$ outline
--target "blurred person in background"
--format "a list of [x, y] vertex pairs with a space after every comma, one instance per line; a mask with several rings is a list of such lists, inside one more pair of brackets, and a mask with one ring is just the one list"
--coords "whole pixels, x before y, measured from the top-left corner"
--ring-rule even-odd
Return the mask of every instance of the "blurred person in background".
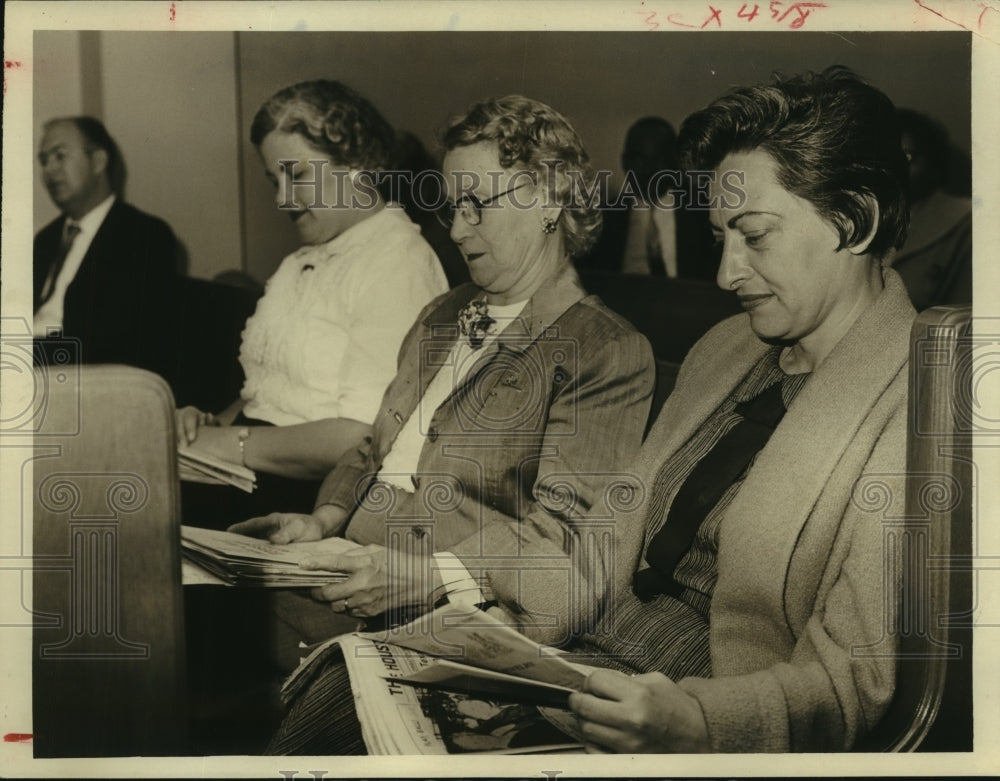
[[901, 275], [917, 311], [936, 305], [972, 304], [972, 203], [969, 197], [948, 192], [950, 153], [951, 145], [946, 131], [940, 123], [923, 114], [907, 109], [898, 109], [897, 114], [900, 125], [902, 143], [909, 165], [910, 228], [907, 241], [892, 259], [892, 267]]
[[[35, 236], [33, 250], [33, 295], [35, 359], [40, 366], [60, 363], [71, 356], [81, 363], [122, 363], [150, 370], [170, 379], [175, 363], [174, 329], [178, 275], [184, 252], [167, 223], [130, 205], [124, 200], [125, 166], [119, 147], [100, 121], [87, 115], [48, 120], [45, 124], [38, 156], [43, 184], [61, 214]], [[78, 355], [63, 350], [67, 339], [79, 340]]]

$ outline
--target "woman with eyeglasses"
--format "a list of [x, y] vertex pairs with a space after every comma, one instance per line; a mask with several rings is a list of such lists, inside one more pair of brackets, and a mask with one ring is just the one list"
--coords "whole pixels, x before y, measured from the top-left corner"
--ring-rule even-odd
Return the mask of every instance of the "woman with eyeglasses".
[[[349, 572], [348, 579], [313, 590], [311, 599], [281, 605], [282, 618], [314, 642], [354, 628], [359, 620], [383, 616], [392, 623], [414, 617], [444, 600], [482, 607], [535, 639], [560, 644], [579, 631], [579, 614], [594, 608], [592, 572], [571, 552], [588, 532], [574, 523], [587, 513], [608, 515], [610, 525], [622, 499], [615, 493], [619, 469], [639, 447], [654, 384], [654, 361], [647, 340], [582, 287], [570, 259], [592, 246], [600, 227], [600, 213], [580, 197], [592, 188], [594, 175], [579, 137], [566, 120], [549, 106], [519, 95], [480, 102], [446, 128], [443, 169], [449, 207], [443, 216], [468, 265], [472, 281], [444, 295], [425, 308], [403, 343], [398, 373], [383, 397], [372, 435], [328, 475], [311, 516], [277, 513], [235, 525], [232, 530], [282, 543], [341, 535], [364, 546], [357, 552], [314, 560], [312, 568]], [[343, 662], [331, 656], [321, 677], [334, 679], [335, 696], [324, 695], [327, 683], [300, 696], [270, 750], [274, 753], [352, 753], [363, 751]], [[309, 718], [318, 697], [324, 718]], [[340, 716], [352, 723], [341, 730]]]

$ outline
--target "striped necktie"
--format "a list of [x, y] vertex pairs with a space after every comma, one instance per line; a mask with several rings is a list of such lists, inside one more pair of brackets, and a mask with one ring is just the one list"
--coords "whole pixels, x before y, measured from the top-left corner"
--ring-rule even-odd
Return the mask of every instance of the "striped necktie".
[[63, 233], [58, 252], [44, 284], [36, 310], [46, 303], [53, 293], [58, 277], [75, 240], [81, 231], [80, 225], [71, 219], [67, 219], [64, 225]]

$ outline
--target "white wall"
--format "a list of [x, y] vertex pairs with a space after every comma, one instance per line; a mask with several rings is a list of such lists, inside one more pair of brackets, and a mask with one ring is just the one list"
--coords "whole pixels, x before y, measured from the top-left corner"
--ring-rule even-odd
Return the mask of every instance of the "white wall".
[[[37, 153], [42, 124], [47, 120], [58, 116], [82, 114], [83, 110], [80, 33], [76, 31], [53, 31], [34, 35], [34, 73], [33, 110], [34, 148]], [[58, 215], [58, 209], [53, 205], [40, 181], [40, 173], [36, 162], [33, 186], [33, 223], [36, 231]]]
[[240, 186], [238, 169], [235, 38], [232, 33], [103, 32], [101, 38], [105, 122], [121, 146], [128, 169], [127, 198], [137, 206], [167, 220], [188, 250], [190, 275], [208, 279], [224, 269], [241, 268]]

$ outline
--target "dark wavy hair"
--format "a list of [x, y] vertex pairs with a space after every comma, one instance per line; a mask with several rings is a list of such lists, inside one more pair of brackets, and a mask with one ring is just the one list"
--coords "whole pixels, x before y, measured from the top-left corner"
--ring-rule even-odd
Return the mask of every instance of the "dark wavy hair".
[[339, 164], [358, 170], [381, 171], [390, 166], [395, 140], [394, 130], [372, 104], [344, 84], [330, 80], [313, 80], [299, 83], [280, 90], [261, 106], [254, 117], [250, 131], [250, 140], [257, 148], [271, 131], [299, 134]]
[[[879, 259], [905, 241], [909, 218], [906, 197], [908, 166], [902, 149], [895, 109], [889, 98], [843, 66], [833, 66], [819, 73], [812, 72], [787, 78], [776, 76], [771, 84], [735, 88], [683, 121], [679, 136], [683, 165], [691, 170], [713, 170], [732, 152], [766, 151], [778, 165], [778, 182], [790, 192], [810, 202], [838, 231], [841, 249], [855, 245], [876, 229], [867, 252]], [[870, 202], [871, 198], [878, 204], [877, 226]]]
[[106, 172], [111, 189], [118, 197], [123, 197], [126, 177], [126, 168], [123, 156], [118, 145], [101, 121], [91, 116], [75, 116], [55, 118], [44, 123], [44, 130], [57, 123], [67, 122], [73, 124], [79, 131], [83, 139], [86, 151], [90, 154], [97, 150], [103, 150], [107, 156]]
[[560, 223], [567, 252], [573, 258], [587, 252], [596, 242], [601, 230], [601, 216], [593, 197], [584, 202], [583, 191], [593, 194], [596, 177], [580, 137], [562, 114], [543, 103], [520, 95], [510, 95], [476, 103], [463, 115], [450, 122], [443, 133], [442, 142], [446, 151], [483, 142], [495, 143], [498, 147], [499, 163], [503, 168], [536, 171], [545, 184], [549, 201], [563, 207]]

